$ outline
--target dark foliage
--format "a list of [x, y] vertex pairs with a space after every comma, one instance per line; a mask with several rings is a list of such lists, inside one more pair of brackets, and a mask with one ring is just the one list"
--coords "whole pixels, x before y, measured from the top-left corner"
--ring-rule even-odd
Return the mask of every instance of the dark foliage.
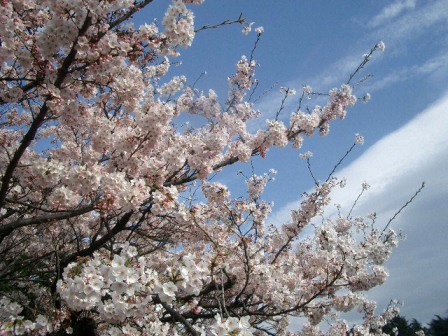
[[433, 336], [447, 336], [448, 334], [448, 316], [443, 318], [436, 314], [436, 318], [432, 319], [430, 323], [429, 324], [429, 331], [428, 335]]
[[383, 332], [389, 335], [395, 335], [393, 330], [396, 328], [397, 332], [397, 336], [415, 336], [418, 331], [423, 330], [426, 336], [448, 336], [448, 316], [443, 318], [437, 314], [434, 319], [433, 318], [429, 324], [429, 327], [423, 327], [421, 323], [415, 319], [413, 319], [409, 323], [406, 318], [402, 316], [398, 316], [393, 319], [386, 325], [382, 329]]

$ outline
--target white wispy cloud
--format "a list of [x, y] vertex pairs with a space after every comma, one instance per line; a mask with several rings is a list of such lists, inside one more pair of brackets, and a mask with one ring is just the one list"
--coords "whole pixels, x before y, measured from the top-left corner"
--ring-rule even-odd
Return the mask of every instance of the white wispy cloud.
[[443, 52], [443, 53], [427, 60], [426, 62], [413, 68], [413, 71], [420, 74], [432, 74], [440, 72], [447, 71], [446, 70], [448, 66], [448, 52]]
[[[357, 203], [356, 214], [366, 214], [372, 211], [377, 211], [378, 215], [377, 225], [384, 226], [395, 213], [413, 194], [418, 188], [422, 181], [426, 181], [426, 186], [419, 196], [392, 224], [393, 229], [401, 229], [409, 237], [401, 245], [388, 263], [391, 275], [385, 286], [380, 287], [373, 292], [371, 297], [379, 302], [380, 307], [384, 308], [392, 297], [403, 300], [405, 304], [402, 310], [405, 316], [427, 322], [436, 314], [442, 314], [447, 308], [444, 298], [448, 297], [448, 287], [439, 285], [446, 281], [446, 273], [441, 270], [448, 269], [448, 249], [444, 248], [448, 234], [448, 209], [446, 205], [448, 198], [448, 175], [445, 170], [448, 165], [448, 138], [447, 134], [448, 116], [448, 93], [398, 130], [388, 135], [373, 145], [361, 156], [346, 167], [337, 172], [337, 176], [348, 178], [347, 188], [335, 190], [332, 199], [348, 211], [360, 189], [361, 182], [367, 181], [372, 187], [364, 197]], [[271, 223], [283, 223], [289, 220], [290, 210], [299, 203], [297, 201], [286, 205], [271, 216]], [[328, 216], [334, 213], [334, 207], [327, 211]]]
[[[381, 24], [372, 24], [378, 20], [377, 17], [381, 17], [383, 12], [385, 12], [389, 6], [383, 9], [383, 10], [378, 16], [374, 17], [368, 27], [373, 28], [370, 35], [378, 36], [382, 39], [386, 39], [390, 43], [404, 43], [415, 38], [422, 33], [429, 32], [428, 28], [433, 27], [438, 24], [441, 24], [442, 29], [446, 30], [444, 23], [448, 22], [448, 0], [439, 0], [435, 1], [428, 1], [421, 4], [421, 6], [409, 6], [398, 11], [396, 13], [393, 17], [386, 18], [382, 20]], [[411, 9], [411, 8], [415, 10], [404, 11], [404, 9]], [[405, 1], [411, 3], [413, 1]]]
[[448, 54], [443, 49], [441, 53], [434, 56], [419, 64], [405, 66], [394, 70], [385, 76], [369, 83], [364, 86], [364, 90], [371, 93], [383, 89], [390, 87], [397, 83], [413, 79], [419, 76], [425, 76], [429, 77], [433, 76], [437, 77], [438, 76], [445, 78], [444, 74], [446, 74], [448, 70]]
[[[348, 75], [353, 72], [362, 60], [362, 54], [368, 52], [368, 48], [374, 46], [367, 43], [376, 43], [382, 40], [386, 41], [387, 50], [391, 47], [392, 52], [401, 52], [412, 53], [413, 45], [418, 37], [422, 34], [434, 33], [439, 32], [439, 36], [445, 36], [448, 31], [448, 0], [440, 0], [424, 2], [417, 6], [417, 0], [403, 0], [392, 3], [383, 8], [380, 13], [373, 18], [368, 25], [369, 31], [354, 44], [352, 48], [347, 49], [347, 54], [327, 67], [319, 74], [307, 80], [312, 85], [325, 87], [338, 85], [346, 80]], [[381, 79], [375, 80], [375, 84], [369, 87], [368, 91], [377, 90], [401, 81], [409, 79], [417, 75], [443, 71], [448, 63], [448, 39], [442, 39], [439, 52], [433, 56], [429, 51], [427, 59], [415, 64], [411, 64], [398, 68]], [[382, 55], [375, 54], [371, 63], [382, 62]]]
[[376, 27], [383, 24], [388, 23], [392, 19], [396, 18], [399, 14], [406, 10], [415, 8], [417, 0], [403, 0], [401, 1], [396, 1], [384, 7], [382, 11], [377, 15], [373, 18], [369, 25], [372, 27]]

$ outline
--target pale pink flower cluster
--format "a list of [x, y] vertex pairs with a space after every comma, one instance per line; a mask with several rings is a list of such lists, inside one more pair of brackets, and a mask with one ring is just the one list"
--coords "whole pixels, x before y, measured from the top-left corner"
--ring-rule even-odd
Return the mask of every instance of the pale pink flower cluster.
[[217, 182], [213, 183], [204, 182], [202, 188], [204, 195], [211, 204], [224, 204], [230, 196], [230, 193], [226, 186], [222, 184]]
[[375, 46], [382, 51], [386, 50], [385, 49], [385, 43], [382, 41], [381, 41]]
[[363, 97], [363, 101], [364, 103], [368, 103], [371, 99], [371, 95], [370, 93], [366, 93]]
[[285, 94], [288, 95], [296, 95], [296, 90], [286, 87], [281, 87], [280, 90], [280, 92]]
[[57, 54], [60, 51], [66, 51], [71, 45], [76, 38], [78, 31], [77, 27], [74, 22], [66, 20], [60, 17], [56, 16], [47, 23], [45, 30], [41, 31], [38, 37], [37, 44], [41, 51], [43, 55], [46, 59], [52, 59], [53, 55]]
[[328, 122], [337, 118], [344, 119], [346, 115], [346, 108], [353, 106], [356, 102], [357, 98], [352, 94], [352, 89], [348, 84], [343, 84], [340, 89], [334, 89], [330, 91], [330, 102], [322, 109], [322, 113], [321, 117], [324, 123], [321, 127], [320, 133], [325, 136], [328, 132]]
[[266, 134], [266, 138], [263, 144], [267, 147], [271, 147], [273, 146], [280, 147], [285, 147], [288, 143], [287, 130], [283, 122], [275, 120], [276, 121], [267, 120], [266, 123], [268, 127]]
[[292, 113], [290, 120], [290, 132], [293, 136], [295, 148], [300, 148], [303, 140], [302, 139], [301, 133], [304, 133], [306, 135], [312, 135], [320, 124], [321, 120], [319, 113], [319, 108], [315, 108], [311, 113], [307, 113], [300, 111]]
[[331, 200], [329, 196], [331, 191], [335, 184], [335, 180], [332, 180], [328, 183], [324, 183], [320, 186], [316, 186], [316, 191], [310, 194], [305, 194], [306, 198], [301, 203], [299, 209], [291, 211], [291, 221], [282, 226], [282, 230], [284, 234], [288, 239], [292, 239], [298, 236], [306, 226], [310, 224], [312, 219], [316, 216], [322, 213], [324, 206], [328, 205]]
[[164, 84], [158, 89], [158, 93], [165, 97], [168, 97], [173, 95], [180, 91], [183, 87], [186, 81], [186, 77], [184, 76], [176, 76], [169, 82]]
[[[288, 138], [293, 141], [293, 146], [296, 148], [300, 148], [303, 142], [303, 138], [302, 134], [311, 135], [319, 128], [320, 135], [327, 135], [329, 131], [329, 122], [338, 118], [344, 119], [346, 114], [346, 108], [353, 106], [356, 102], [356, 98], [352, 93], [352, 89], [349, 85], [343, 84], [340, 89], [332, 89], [329, 94], [331, 100], [323, 107], [319, 106], [315, 106], [311, 113], [306, 113], [300, 110], [291, 114], [290, 122], [290, 126], [288, 134]], [[304, 94], [310, 94], [312, 90], [309, 86], [303, 88]], [[284, 92], [288, 93], [290, 91], [284, 91], [287, 89], [283, 89]]]
[[255, 22], [252, 22], [243, 26], [242, 33], [245, 35], [247, 35], [252, 31], [252, 27]]
[[242, 102], [245, 95], [246, 91], [250, 89], [253, 84], [254, 69], [256, 64], [252, 59], [250, 62], [247, 60], [246, 56], [242, 56], [240, 60], [237, 64], [237, 73], [229, 78], [228, 81], [229, 86], [232, 90], [229, 94], [229, 105], [232, 106]]
[[311, 94], [312, 92], [312, 87], [308, 85], [305, 86], [304, 85], [302, 89], [305, 94]]
[[37, 316], [34, 322], [30, 320], [26, 320], [19, 314], [23, 311], [23, 307], [16, 302], [12, 301], [9, 298], [3, 297], [0, 300], [0, 322], [0, 331], [2, 335], [25, 335], [31, 333], [39, 335], [45, 335], [49, 332], [53, 332], [53, 327], [46, 317], [42, 315]]
[[100, 317], [107, 321], [122, 322], [126, 319], [132, 318], [141, 319], [149, 319], [149, 314], [153, 316], [152, 320], [160, 318], [157, 307], [158, 300], [168, 303], [172, 303], [176, 299], [176, 295], [198, 295], [204, 283], [208, 281], [207, 264], [205, 260], [197, 262], [193, 255], [186, 255], [172, 266], [159, 273], [153, 269], [155, 264], [148, 258], [138, 256], [137, 248], [124, 243], [121, 247], [121, 253], [114, 255], [112, 260], [98, 254], [93, 258], [68, 265], [64, 270], [63, 279], [58, 281], [58, 291], [70, 309], [77, 311], [94, 309], [98, 311]]
[[310, 159], [313, 155], [314, 154], [310, 151], [306, 151], [305, 153], [299, 154], [299, 157], [304, 160]]
[[235, 317], [231, 317], [224, 319], [219, 315], [215, 316], [216, 323], [212, 326], [211, 331], [211, 335], [216, 336], [236, 335], [243, 336], [252, 336], [255, 329], [251, 327], [248, 316], [243, 317], [239, 319]]
[[194, 30], [194, 16], [192, 11], [187, 9], [183, 1], [179, 0], [173, 0], [172, 5], [170, 5], [164, 16], [162, 23], [165, 29], [164, 33], [169, 40], [172, 46], [178, 46], [186, 47], [190, 46], [194, 38], [195, 33]]
[[355, 134], [355, 144], [363, 145], [364, 143], [364, 138], [363, 136], [359, 134]]
[[255, 32], [260, 35], [264, 33], [264, 27], [262, 26], [258, 26], [260, 27], [255, 28]]
[[255, 175], [255, 174], [250, 177], [250, 178], [246, 180], [246, 185], [248, 190], [249, 198], [250, 199], [256, 200], [260, 197], [266, 186], [269, 181], [273, 181], [276, 179], [272, 176], [276, 174], [276, 170], [270, 170], [270, 174], [264, 174], [260, 176]]

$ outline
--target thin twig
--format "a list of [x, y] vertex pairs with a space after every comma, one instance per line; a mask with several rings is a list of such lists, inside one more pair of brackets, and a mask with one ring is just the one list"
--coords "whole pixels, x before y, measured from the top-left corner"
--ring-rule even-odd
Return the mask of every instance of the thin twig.
[[391, 223], [401, 212], [404, 209], [414, 200], [417, 195], [421, 192], [425, 185], [425, 181], [424, 183], [423, 181], [420, 187], [408, 201], [398, 210], [388, 222], [387, 224], [382, 231], [383, 234], [385, 231]]
[[366, 189], [363, 188], [361, 192], [358, 195], [356, 199], [352, 205], [352, 206], [348, 214], [347, 215], [346, 219], [350, 219], [351, 214], [355, 207], [357, 203], [363, 194]]
[[350, 75], [348, 80], [346, 84], [349, 84], [359, 71], [364, 68], [364, 67], [371, 59], [371, 55], [372, 55], [374, 51], [378, 49], [378, 45], [375, 45], [370, 51], [368, 54], [364, 55], [364, 59], [363, 60], [359, 65], [355, 71]]
[[282, 99], [280, 107], [277, 112], [275, 117], [275, 121], [278, 121], [279, 116], [281, 112], [285, 107], [285, 102], [288, 96], [289, 90], [290, 89], [286, 89], [285, 92], [284, 97]]
[[190, 86], [194, 89], [196, 85], [201, 78], [207, 74], [205, 71], [203, 71], [194, 82], [192, 86]]
[[307, 160], [307, 167], [310, 174], [316, 186], [320, 185], [319, 184], [312, 171], [311, 166], [310, 158], [305, 159]]
[[263, 34], [259, 33], [257, 34], [257, 38], [254, 44], [254, 46], [251, 52], [249, 60], [249, 65], [253, 59], [254, 54], [261, 36]]
[[240, 15], [238, 19], [233, 21], [229, 20], [228, 19], [220, 23], [213, 25], [205, 25], [195, 30], [195, 33], [208, 29], [215, 29], [221, 27], [221, 26], [230, 25], [238, 23], [238, 24], [242, 24], [245, 22], [245, 18], [243, 18], [243, 14], [241, 12]]
[[328, 176], [326, 180], [327, 183], [329, 180], [333, 175], [336, 170], [341, 164], [345, 158], [346, 158], [356, 145], [356, 141], [347, 151], [344, 155], [339, 161], [333, 168], [333, 169]]

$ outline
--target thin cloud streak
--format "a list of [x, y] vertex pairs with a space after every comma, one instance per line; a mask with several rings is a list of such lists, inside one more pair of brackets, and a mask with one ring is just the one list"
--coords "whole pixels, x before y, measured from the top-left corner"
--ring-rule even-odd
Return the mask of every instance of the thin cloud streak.
[[372, 36], [380, 36], [383, 38], [387, 38], [387, 42], [395, 44], [402, 43], [415, 38], [422, 33], [428, 31], [428, 28], [440, 23], [448, 22], [448, 0], [439, 0], [422, 6], [417, 9], [403, 15], [379, 26], [374, 28], [379, 28], [372, 31]]
[[413, 78], [424, 75], [427, 76], [438, 76], [438, 75], [448, 71], [448, 53], [442, 53], [425, 61], [423, 64], [418, 65], [414, 65], [410, 67], [406, 67], [393, 72], [382, 78], [373, 82], [372, 84], [367, 84], [363, 89], [371, 93], [379, 90], [387, 88], [397, 83], [412, 79]]
[[[381, 24], [372, 26], [368, 23], [367, 27], [372, 28], [365, 36], [354, 43], [355, 47], [349, 50], [349, 53], [329, 66], [316, 76], [307, 79], [306, 84], [309, 84], [317, 88], [318, 86], [325, 87], [338, 85], [346, 80], [348, 75], [359, 65], [362, 60], [362, 54], [368, 52], [368, 47], [373, 47], [373, 45], [367, 45], [365, 41], [377, 43], [381, 40], [386, 40], [387, 44], [395, 46], [401, 45], [416, 37], [423, 32], [428, 31], [429, 28], [445, 21], [448, 23], [448, 0], [438, 0], [415, 10], [404, 13], [406, 9], [414, 9], [417, 1], [403, 1], [395, 3], [385, 7], [373, 20], [378, 17], [383, 17]], [[440, 54], [435, 57], [426, 61], [424, 65], [428, 65], [432, 61], [437, 61], [446, 64], [446, 54]], [[371, 62], [381, 62], [381, 55], [375, 54]], [[295, 81], [291, 81], [290, 86], [294, 88]], [[446, 31], [446, 27], [441, 29]]]
[[368, 26], [376, 27], [385, 23], [398, 16], [402, 12], [408, 9], [414, 9], [417, 1], [415, 0], [407, 0], [403, 1], [397, 1], [385, 7], [381, 12], [381, 13], [374, 17]]

